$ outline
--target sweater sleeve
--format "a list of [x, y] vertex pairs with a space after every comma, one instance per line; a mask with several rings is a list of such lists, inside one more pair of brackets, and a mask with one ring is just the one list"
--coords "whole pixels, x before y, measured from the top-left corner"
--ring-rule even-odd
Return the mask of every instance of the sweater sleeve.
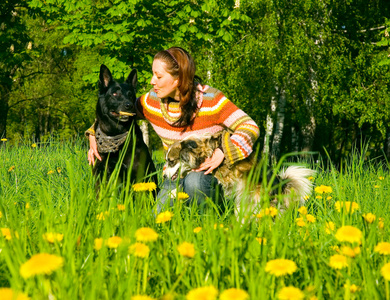
[[227, 165], [231, 166], [238, 161], [247, 158], [253, 151], [253, 147], [259, 136], [259, 128], [252, 118], [226, 98], [220, 112], [220, 123], [230, 130], [225, 132], [222, 138], [222, 147], [224, 152]]
[[88, 139], [89, 135], [95, 135], [95, 129], [96, 119], [95, 122], [85, 131], [85, 135]]

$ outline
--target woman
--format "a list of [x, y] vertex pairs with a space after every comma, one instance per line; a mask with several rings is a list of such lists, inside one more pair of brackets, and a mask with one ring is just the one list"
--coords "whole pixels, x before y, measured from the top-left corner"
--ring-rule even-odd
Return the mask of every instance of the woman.
[[[193, 59], [188, 52], [179, 47], [173, 47], [167, 50], [160, 51], [155, 55], [152, 67], [153, 75], [151, 82], [153, 88], [146, 94], [137, 99], [137, 107], [139, 116], [148, 120], [162, 141], [165, 150], [175, 142], [193, 134], [215, 133], [228, 128], [232, 133], [228, 138], [224, 139], [222, 149], [216, 149], [212, 156], [203, 163], [198, 169], [191, 172], [179, 183], [182, 190], [190, 196], [189, 203], [196, 198], [199, 205], [203, 203], [206, 197], [213, 197], [215, 191], [216, 179], [211, 173], [226, 159], [229, 166], [246, 157], [252, 152], [254, 144], [259, 135], [259, 128], [253, 120], [224, 96], [222, 92], [209, 86], [203, 86], [194, 80], [196, 68]], [[165, 179], [158, 196], [158, 210], [160, 211], [165, 203], [172, 205], [171, 193], [176, 187], [176, 183]], [[86, 131], [89, 135], [90, 147], [88, 158], [90, 165], [94, 163], [95, 156], [100, 159], [96, 145], [96, 140], [92, 131]]]

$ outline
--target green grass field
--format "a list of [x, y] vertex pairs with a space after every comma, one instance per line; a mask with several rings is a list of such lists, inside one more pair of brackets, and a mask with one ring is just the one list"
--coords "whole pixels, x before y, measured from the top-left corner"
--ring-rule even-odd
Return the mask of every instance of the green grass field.
[[[313, 179], [316, 189], [303, 209], [292, 208], [280, 217], [272, 217], [272, 210], [264, 210], [263, 216], [257, 215], [239, 222], [229, 207], [223, 212], [212, 205], [202, 214], [178, 201], [162, 219], [154, 213], [155, 204], [149, 191], [103, 189], [100, 198], [95, 197], [93, 178], [87, 160], [87, 145], [82, 142], [52, 142], [36, 147], [30, 144], [12, 147], [3, 141], [0, 150], [0, 288], [0, 299], [135, 299], [351, 299], [389, 299], [390, 262], [389, 214], [389, 173], [382, 167], [366, 161], [357, 155], [349, 159], [340, 171], [316, 165], [317, 175]], [[18, 293], [19, 298], [5, 298], [12, 293]]]

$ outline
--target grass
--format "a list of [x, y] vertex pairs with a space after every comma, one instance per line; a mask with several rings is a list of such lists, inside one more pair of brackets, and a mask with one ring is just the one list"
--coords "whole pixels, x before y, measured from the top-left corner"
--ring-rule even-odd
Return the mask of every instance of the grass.
[[[156, 224], [155, 203], [149, 192], [134, 192], [131, 188], [118, 190], [105, 188], [100, 199], [95, 197], [94, 182], [87, 160], [87, 147], [82, 141], [62, 142], [52, 141], [36, 148], [29, 144], [12, 147], [3, 142], [0, 151], [0, 225], [3, 233], [0, 237], [0, 286], [24, 293], [33, 299], [131, 299], [138, 295], [146, 295], [154, 299], [198, 299], [188, 293], [200, 287], [214, 286], [222, 299], [224, 290], [235, 288], [246, 291], [252, 299], [279, 299], [280, 292], [284, 287], [291, 286], [298, 288], [306, 299], [389, 299], [389, 286], [380, 270], [388, 261], [388, 257], [375, 251], [375, 246], [380, 242], [389, 242], [389, 175], [386, 168], [370, 162], [355, 154], [338, 170], [316, 164], [317, 175], [314, 180], [316, 187], [323, 185], [333, 188], [329, 194], [313, 193], [306, 205], [309, 214], [316, 218], [312, 223], [295, 208], [276, 218], [266, 215], [261, 218], [254, 218], [240, 223], [229, 208], [222, 213], [213, 205], [200, 215], [195, 207], [188, 207], [178, 200], [170, 210], [173, 214], [172, 220]], [[48, 253], [63, 258], [63, 265], [59, 267], [50, 266], [50, 260], [30, 267], [32, 272], [40, 273], [45, 263], [54, 270], [48, 274], [39, 274], [25, 278], [20, 273], [21, 266], [37, 253]], [[128, 249], [136, 243], [135, 232], [142, 227], [152, 228], [158, 235], [157, 241], [143, 243], [149, 247], [149, 255], [144, 258], [135, 255]], [[276, 259], [287, 259], [296, 263], [297, 269], [291, 273], [278, 277], [265, 270], [267, 263]], [[360, 243], [340, 242], [335, 236], [337, 229], [348, 224], [360, 230], [363, 236]], [[354, 258], [346, 257], [347, 265], [338, 270], [330, 266], [330, 258], [336, 254], [343, 254], [342, 245], [361, 250]], [[335, 210], [337, 200], [344, 204], [349, 201], [358, 203], [358, 209], [352, 213]], [[184, 242], [192, 244], [196, 252], [192, 258], [180, 254], [177, 247]], [[59, 240], [52, 243], [44, 238], [45, 233], [58, 233]], [[328, 235], [325, 230], [327, 222], [334, 222], [335, 228]], [[376, 218], [371, 224], [362, 216], [371, 212]], [[116, 236], [120, 242], [117, 248], [108, 241]], [[97, 247], [97, 239], [102, 239], [101, 248]], [[193, 232], [196, 227], [202, 227], [198, 233]], [[210, 292], [207, 299], [215, 299]], [[161, 163], [161, 154], [155, 157]], [[10, 229], [10, 235], [6, 234], [5, 229]], [[296, 221], [301, 217], [304, 224]]]

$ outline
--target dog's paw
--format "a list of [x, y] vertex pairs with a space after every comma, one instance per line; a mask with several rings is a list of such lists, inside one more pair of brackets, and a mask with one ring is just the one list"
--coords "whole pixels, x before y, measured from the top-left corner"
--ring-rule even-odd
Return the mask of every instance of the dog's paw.
[[175, 199], [177, 195], [177, 189], [175, 189], [170, 192], [170, 197], [171, 199]]

